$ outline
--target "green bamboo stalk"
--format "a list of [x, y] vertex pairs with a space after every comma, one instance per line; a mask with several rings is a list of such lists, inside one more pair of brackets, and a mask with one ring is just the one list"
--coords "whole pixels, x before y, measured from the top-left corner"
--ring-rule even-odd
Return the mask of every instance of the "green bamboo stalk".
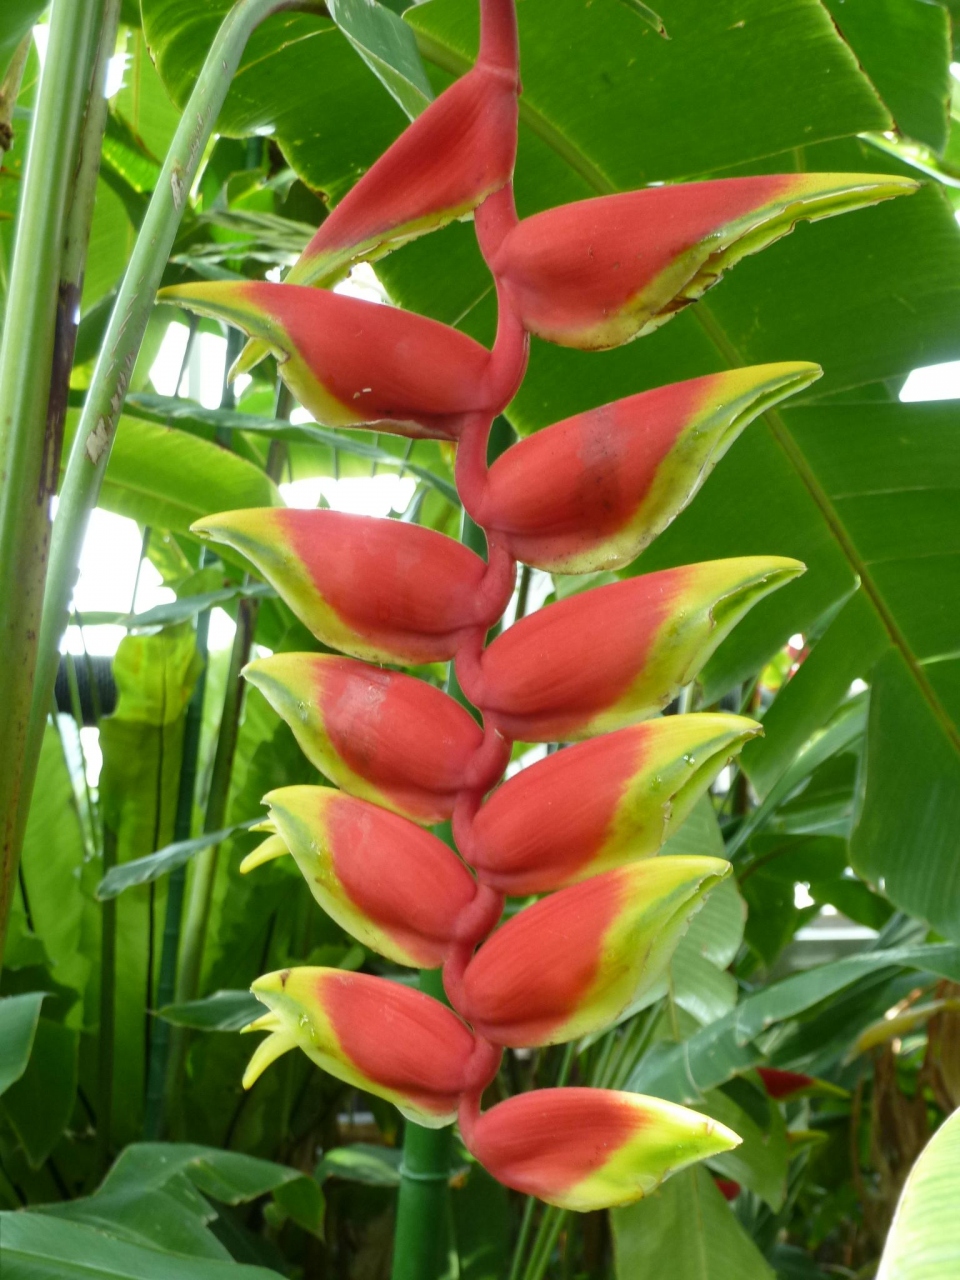
[[[228, 13], [215, 38], [172, 141], [123, 280], [103, 342], [69, 458], [53, 532], [39, 640], [20, 634], [21, 662], [7, 645], [0, 681], [9, 680], [22, 701], [36, 667], [32, 706], [11, 717], [0, 760], [0, 821], [4, 844], [3, 878], [0, 887], [0, 930], [7, 916], [9, 887], [15, 877], [27, 809], [37, 769], [43, 727], [55, 678], [59, 642], [65, 628], [80, 549], [90, 512], [96, 504], [130, 377], [191, 186], [249, 36], [258, 25], [274, 13], [292, 9], [324, 12], [320, 0], [239, 0]], [[55, 7], [74, 14], [91, 6], [93, 0], [55, 0]], [[60, 101], [73, 73], [61, 60], [62, 80], [54, 86]], [[20, 483], [25, 500], [39, 488]], [[37, 286], [32, 278], [20, 287], [20, 295]], [[0, 610], [6, 606], [0, 577]], [[0, 412], [0, 431], [6, 417]], [[7, 705], [0, 691], [0, 704]]]
[[[391, 1280], [437, 1280], [443, 1274], [447, 1241], [446, 1225], [449, 1220], [449, 1184], [452, 1148], [452, 1126], [439, 1129], [428, 1129], [408, 1121], [405, 1127]], [[423, 970], [420, 975], [420, 990], [446, 1002], [440, 970]]]
[[[50, 404], [58, 321], [62, 320], [61, 273], [65, 233], [85, 101], [88, 93], [102, 9], [101, 0], [53, 0], [49, 41], [31, 131], [7, 297], [6, 318], [0, 350], [0, 648], [5, 656], [0, 668], [0, 700], [6, 729], [0, 740], [0, 954], [17, 874], [23, 826], [18, 813], [31, 788], [37, 764], [27, 771], [25, 758], [50, 529], [49, 507], [58, 474], [62, 423], [56, 396]], [[36, 704], [33, 753], [37, 761], [55, 676], [52, 660], [50, 678]]]

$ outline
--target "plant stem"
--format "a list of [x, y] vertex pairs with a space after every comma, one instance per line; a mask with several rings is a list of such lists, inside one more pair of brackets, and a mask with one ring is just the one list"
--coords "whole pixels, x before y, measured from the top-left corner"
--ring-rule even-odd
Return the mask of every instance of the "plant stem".
[[[98, 1049], [98, 1092], [96, 1137], [97, 1167], [100, 1172], [106, 1171], [110, 1159], [115, 1026], [116, 926], [116, 898], [103, 901], [101, 908], [101, 948], [100, 1003]], [[102, 871], [104, 875], [116, 864], [117, 834], [104, 824], [102, 839], [103, 854]]]
[[[443, 1273], [449, 1201], [449, 1179], [452, 1145], [452, 1126], [439, 1129], [427, 1129], [408, 1121], [405, 1127], [391, 1280], [437, 1280]], [[420, 990], [439, 999], [446, 1000], [440, 970], [424, 970], [420, 976]]]
[[[21, 634], [19, 652], [4, 644], [5, 661], [0, 672], [0, 705], [8, 708], [1, 684], [6, 679], [22, 692], [28, 689], [36, 666], [28, 727], [25, 712], [7, 715], [7, 732], [0, 763], [0, 821], [4, 842], [3, 880], [0, 889], [0, 922], [6, 919], [8, 888], [15, 876], [26, 811], [35, 778], [44, 723], [55, 678], [60, 636], [64, 630], [85, 527], [98, 497], [129, 380], [190, 189], [249, 36], [258, 25], [274, 13], [292, 9], [322, 12], [322, 5], [311, 0], [238, 0], [225, 17], [206, 59], [175, 134], [145, 216], [107, 328], [68, 460], [52, 537], [49, 571], [38, 640]], [[76, 74], [77, 42], [59, 62], [52, 61], [53, 32], [44, 75], [52, 68], [62, 73], [50, 86], [55, 126], [62, 111], [65, 90]], [[55, 0], [54, 14], [76, 15], [93, 7], [92, 0]], [[16, 469], [13, 480], [28, 502], [37, 492]], [[0, 575], [13, 563], [14, 581], [22, 575], [18, 562], [10, 562], [2, 548]], [[36, 291], [37, 279], [29, 272], [17, 296]], [[22, 611], [12, 615], [21, 633], [25, 631]], [[0, 610], [9, 609], [0, 577]], [[41, 249], [52, 237], [32, 234]], [[23, 339], [27, 329], [20, 323], [16, 333]], [[0, 411], [0, 432], [7, 417]], [[41, 367], [35, 358], [31, 370]]]
[[555, 1244], [569, 1212], [550, 1205], [545, 1210], [540, 1222], [530, 1261], [524, 1274], [524, 1280], [541, 1280], [547, 1268]]
[[[0, 351], [0, 649], [5, 657], [0, 667], [0, 704], [5, 718], [0, 753], [0, 954], [17, 873], [24, 821], [19, 818], [32, 786], [55, 676], [55, 651], [50, 652], [50, 679], [33, 705], [32, 695], [50, 529], [49, 507], [58, 474], [62, 423], [51, 387], [61, 296], [61, 268], [68, 209], [85, 99], [88, 91], [102, 4], [97, 0], [54, 0], [49, 27], [49, 43], [31, 130], [8, 292], [5, 323]], [[27, 768], [25, 754], [32, 704], [34, 718], [33, 763]]]
[[[208, 640], [210, 613], [204, 610], [197, 619], [196, 646], [203, 665], [186, 712], [174, 832], [174, 841], [189, 839], [192, 833], [192, 820], [206, 684]], [[186, 879], [186, 865], [171, 872], [168, 884], [156, 1001], [157, 1010], [171, 1003], [175, 996], [177, 961], [179, 952]], [[151, 1045], [145, 1104], [144, 1136], [146, 1140], [157, 1140], [164, 1131], [166, 1115], [166, 1084], [170, 1047], [170, 1024], [158, 1018]]]

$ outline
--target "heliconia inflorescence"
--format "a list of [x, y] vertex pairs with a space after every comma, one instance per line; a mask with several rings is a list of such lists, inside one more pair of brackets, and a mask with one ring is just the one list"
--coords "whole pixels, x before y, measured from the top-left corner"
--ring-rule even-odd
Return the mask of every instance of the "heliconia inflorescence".
[[[804, 571], [799, 561], [763, 554], [671, 568], [592, 588], [521, 619], [486, 645], [513, 592], [517, 563], [571, 575], [627, 566], [681, 511], [751, 419], [820, 376], [818, 366], [800, 361], [729, 370], [626, 397], [550, 426], [487, 463], [491, 423], [508, 405], [524, 375], [530, 334], [581, 350], [614, 347], [650, 331], [702, 295], [728, 268], [789, 232], [799, 220], [827, 217], [914, 190], [914, 182], [887, 175], [784, 174], [655, 187], [580, 202], [517, 219], [512, 190], [520, 83], [514, 0], [482, 0], [478, 62], [416, 120], [331, 213], [282, 284], [246, 281], [188, 284], [164, 291], [167, 298], [240, 327], [250, 337], [237, 371], [272, 353], [289, 388], [320, 423], [450, 441], [457, 446], [456, 481], [465, 509], [487, 534], [486, 561], [451, 538], [413, 524], [324, 511], [236, 510], [198, 521], [196, 533], [243, 553], [330, 653], [281, 653], [251, 662], [244, 673], [292, 729], [303, 751], [334, 787], [286, 786], [269, 793], [266, 838], [241, 869], [291, 854], [320, 907], [365, 946], [402, 966], [442, 969], [451, 1008], [388, 978], [321, 968], [291, 968], [256, 979], [252, 989], [268, 1011], [246, 1029], [266, 1032], [243, 1079], [248, 1087], [277, 1056], [298, 1047], [327, 1072], [396, 1104], [409, 1119], [433, 1127], [458, 1119], [467, 1149], [504, 1184], [567, 1209], [588, 1210], [627, 1203], [648, 1193], [673, 1171], [736, 1146], [738, 1137], [710, 1118], [653, 1097], [581, 1087], [532, 1090], [481, 1111], [481, 1095], [496, 1075], [503, 1048], [550, 1045], [604, 1030], [655, 990], [691, 917], [730, 866], [714, 856], [655, 856], [726, 763], [760, 730], [755, 721], [724, 714], [659, 715], [754, 604]], [[352, 266], [473, 211], [479, 247], [494, 277], [500, 317], [493, 350], [434, 320], [328, 291]], [[483, 726], [455, 699], [425, 681], [371, 664], [451, 663]], [[500, 784], [514, 742], [576, 743]], [[506, 895], [547, 895], [497, 928]], [[805, 1080], [769, 1075], [768, 1089], [787, 1093]], [[455, 849], [424, 828], [451, 820]]]

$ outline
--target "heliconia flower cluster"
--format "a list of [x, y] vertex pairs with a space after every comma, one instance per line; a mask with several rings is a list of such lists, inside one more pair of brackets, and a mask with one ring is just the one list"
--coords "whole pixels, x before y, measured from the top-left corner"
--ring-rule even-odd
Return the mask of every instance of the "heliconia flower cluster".
[[[608, 1028], [660, 979], [691, 917], [730, 866], [714, 856], [655, 856], [725, 764], [760, 728], [735, 714], [659, 715], [752, 605], [802, 572], [799, 562], [771, 555], [719, 560], [626, 578], [548, 606], [484, 642], [512, 599], [517, 564], [572, 575], [628, 565], [690, 501], [705, 478], [753, 417], [820, 376], [816, 365], [798, 362], [729, 370], [631, 396], [554, 424], [486, 462], [491, 422], [512, 400], [525, 372], [530, 334], [578, 349], [608, 349], [651, 331], [701, 295], [727, 268], [808, 220], [858, 208], [913, 189], [913, 183], [891, 176], [791, 174], [658, 187], [579, 202], [519, 220], [513, 198], [519, 68], [514, 0], [480, 0], [481, 38], [477, 64], [414, 122], [327, 218], [283, 284], [244, 281], [177, 286], [166, 297], [242, 328], [250, 338], [237, 370], [272, 352], [290, 389], [319, 422], [455, 442], [462, 505], [487, 534], [487, 560], [446, 536], [412, 524], [324, 511], [233, 511], [199, 521], [196, 532], [243, 553], [331, 653], [281, 654], [251, 662], [245, 674], [290, 725], [302, 749], [334, 787], [290, 786], [269, 793], [270, 835], [243, 868], [290, 853], [320, 906], [365, 946], [402, 966], [442, 969], [451, 1007], [387, 978], [324, 968], [294, 968], [260, 977], [251, 988], [268, 1011], [247, 1029], [268, 1031], [249, 1062], [245, 1085], [294, 1046], [338, 1078], [389, 1100], [423, 1126], [458, 1122], [467, 1149], [506, 1185], [575, 1211], [622, 1204], [646, 1194], [671, 1172], [736, 1145], [737, 1135], [697, 1112], [633, 1093], [571, 1087], [532, 1091], [480, 1110], [504, 1048], [554, 1045]], [[328, 291], [353, 266], [470, 212], [498, 293], [499, 321], [492, 351], [456, 330], [423, 317]], [[386, 666], [451, 661], [483, 727], [450, 694]], [[499, 784], [514, 742], [575, 743]], [[545, 895], [498, 927], [506, 895]], [[426, 828], [451, 819], [457, 853]]]

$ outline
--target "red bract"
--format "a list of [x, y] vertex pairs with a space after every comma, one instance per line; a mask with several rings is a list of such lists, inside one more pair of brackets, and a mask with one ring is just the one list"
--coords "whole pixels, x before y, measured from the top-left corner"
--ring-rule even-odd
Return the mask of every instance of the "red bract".
[[737, 716], [703, 714], [666, 717], [611, 733], [554, 754], [528, 768], [498, 788], [482, 806], [471, 823], [455, 820], [454, 832], [460, 850], [484, 882], [512, 896], [546, 892], [607, 870], [612, 866], [652, 855], [683, 819], [722, 767], [761, 727], [753, 721]]
[[257, 1048], [243, 1081], [248, 1088], [277, 1056], [297, 1046], [321, 1066], [344, 1081], [394, 1102], [405, 1115], [430, 1128], [449, 1123], [472, 1080], [472, 1066], [478, 1045], [470, 1031], [448, 1008], [420, 993], [382, 978], [324, 968], [294, 968], [259, 977], [250, 989], [271, 1011], [247, 1029], [271, 1032]]
[[463, 433], [457, 459], [457, 482], [465, 505], [475, 522], [498, 533], [516, 560], [553, 572], [578, 573], [617, 567], [632, 562], [689, 502], [712, 469], [743, 430], [761, 412], [815, 380], [822, 373], [817, 365], [797, 363], [738, 369], [656, 389], [608, 404], [546, 428], [504, 452], [487, 472], [485, 434]]
[[509, 746], [492, 735], [485, 736], [473, 718], [452, 698], [422, 681], [337, 656], [310, 654], [277, 654], [248, 664], [244, 674], [289, 724], [305, 754], [330, 780], [347, 791], [426, 825], [450, 818], [459, 795], [466, 789], [485, 791], [501, 773], [509, 756]]
[[684, 306], [700, 297], [730, 266], [788, 233], [799, 220], [826, 217], [917, 190], [917, 182], [889, 175], [806, 173], [727, 179], [652, 188], [591, 199], [551, 209], [521, 221], [501, 242], [489, 262], [511, 305], [529, 331], [561, 345], [590, 349], [613, 348], [659, 326]]
[[[322, 223], [287, 276], [285, 284], [333, 285], [358, 261], [372, 261], [401, 244], [443, 226], [470, 211], [511, 179], [516, 150], [518, 71], [515, 16], [512, 0], [481, 0], [481, 47], [475, 66], [430, 104], [360, 179]], [[231, 378], [251, 368], [269, 349], [262, 340], [253, 340], [231, 370]]]
[[[264, 797], [279, 834], [296, 861], [314, 897], [329, 915], [363, 944], [401, 964], [427, 968], [441, 967], [461, 931], [460, 925], [478, 894], [477, 884], [455, 854], [436, 837], [391, 812], [327, 787], [293, 786], [273, 791]], [[481, 916], [477, 938], [490, 931], [500, 914], [500, 898], [490, 894], [485, 918]]]
[[396, 308], [303, 286], [245, 281], [188, 284], [160, 290], [161, 299], [178, 302], [195, 312], [222, 320], [259, 339], [277, 358], [281, 377], [300, 402], [319, 422], [338, 427], [364, 427], [416, 438], [457, 439], [465, 413], [499, 406], [487, 375], [491, 352], [456, 329]]
[[729, 872], [729, 863], [716, 858], [660, 857], [607, 872], [551, 895], [514, 916], [482, 945], [461, 975], [448, 967], [444, 976], [449, 998], [479, 1034], [495, 1044], [519, 1047], [561, 1043], [611, 1025], [626, 1007], [655, 985], [706, 893]]
[[665, 1177], [689, 1164], [737, 1146], [741, 1140], [726, 1127], [709, 1118], [660, 1099], [602, 1089], [562, 1088], [538, 1090], [513, 1097], [480, 1115], [467, 1103], [460, 1109], [460, 1127], [469, 1150], [499, 1180], [514, 1189], [560, 1207], [582, 1211], [629, 1203], [651, 1193]]
[[547, 607], [512, 626], [483, 651], [462, 648], [457, 655], [458, 676], [471, 701], [484, 708], [488, 723], [516, 741], [576, 740], [612, 730], [650, 716], [671, 701], [682, 686], [692, 680], [723, 638], [755, 602], [803, 572], [804, 566], [797, 561], [773, 557], [744, 557], [666, 570], [595, 589]]
[[485, 632], [501, 614], [513, 590], [514, 564], [503, 554], [489, 564], [458, 542], [417, 525], [326, 510], [256, 509], [224, 513], [197, 521], [192, 529], [203, 537], [229, 545], [250, 559], [319, 640], [353, 656], [375, 661], [413, 663], [449, 660], [474, 631]]

